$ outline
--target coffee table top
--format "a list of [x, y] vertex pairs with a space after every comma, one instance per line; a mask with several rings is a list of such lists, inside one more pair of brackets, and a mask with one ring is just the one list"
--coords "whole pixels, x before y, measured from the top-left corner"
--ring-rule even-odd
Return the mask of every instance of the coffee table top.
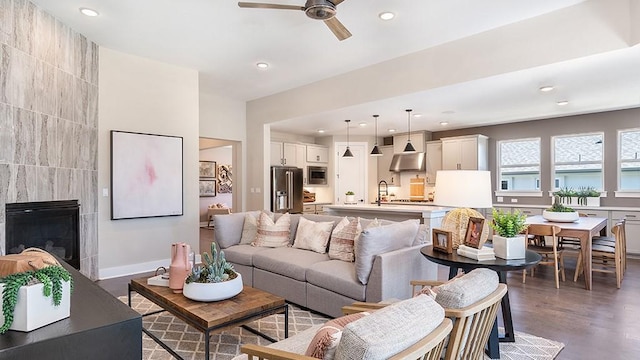
[[252, 316], [261, 317], [267, 316], [269, 310], [274, 309], [270, 314], [280, 313], [285, 305], [285, 299], [258, 289], [246, 286], [241, 293], [230, 299], [213, 302], [201, 302], [188, 299], [181, 293], [174, 293], [169, 287], [156, 286], [147, 284], [147, 277], [130, 280], [130, 289], [138, 293], [189, 324], [202, 330], [216, 328], [227, 325], [227, 324], [237, 326], [243, 323], [253, 321]]

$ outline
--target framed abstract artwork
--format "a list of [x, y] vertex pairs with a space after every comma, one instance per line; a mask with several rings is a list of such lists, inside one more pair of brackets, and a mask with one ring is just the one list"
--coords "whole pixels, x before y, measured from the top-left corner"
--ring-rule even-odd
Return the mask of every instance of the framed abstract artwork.
[[218, 193], [232, 193], [232, 165], [218, 165]]
[[111, 220], [169, 216], [183, 216], [183, 137], [139, 133], [111, 130]]

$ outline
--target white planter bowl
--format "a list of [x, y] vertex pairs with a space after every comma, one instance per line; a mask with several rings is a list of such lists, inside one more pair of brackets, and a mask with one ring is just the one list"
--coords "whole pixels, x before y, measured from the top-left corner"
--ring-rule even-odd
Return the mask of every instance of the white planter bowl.
[[545, 220], [552, 222], [574, 222], [578, 220], [579, 216], [578, 212], [553, 212], [544, 210], [542, 215]]
[[236, 273], [237, 277], [231, 280], [218, 283], [199, 283], [193, 282], [188, 284], [185, 282], [183, 289], [183, 295], [192, 300], [205, 302], [218, 301], [227, 299], [237, 295], [242, 291], [243, 287], [242, 277], [241, 277], [240, 273]]
[[525, 237], [522, 235], [517, 236], [508, 238], [497, 235], [493, 235], [492, 241], [493, 245], [494, 252], [496, 257], [509, 260], [514, 259], [524, 259], [526, 256]]

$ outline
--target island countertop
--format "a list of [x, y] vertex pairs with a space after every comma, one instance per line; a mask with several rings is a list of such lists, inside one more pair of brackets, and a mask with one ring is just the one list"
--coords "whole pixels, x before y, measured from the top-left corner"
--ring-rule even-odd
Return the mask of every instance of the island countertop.
[[[325, 205], [324, 208], [330, 210], [334, 210], [337, 212], [368, 212], [374, 215], [377, 213], [404, 213], [421, 214], [440, 213], [444, 214], [453, 208], [446, 207], [425, 205], [396, 205], [386, 204], [379, 206], [372, 204], [359, 204], [357, 205]], [[427, 217], [432, 217], [428, 215]]]

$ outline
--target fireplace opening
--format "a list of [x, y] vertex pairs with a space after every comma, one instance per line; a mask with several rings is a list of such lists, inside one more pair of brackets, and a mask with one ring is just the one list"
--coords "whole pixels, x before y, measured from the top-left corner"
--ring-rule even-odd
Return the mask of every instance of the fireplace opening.
[[19, 253], [26, 248], [37, 247], [57, 256], [75, 268], [80, 269], [79, 248], [79, 205], [77, 200], [67, 200], [63, 201], [55, 201], [6, 204], [6, 254], [13, 254]]

